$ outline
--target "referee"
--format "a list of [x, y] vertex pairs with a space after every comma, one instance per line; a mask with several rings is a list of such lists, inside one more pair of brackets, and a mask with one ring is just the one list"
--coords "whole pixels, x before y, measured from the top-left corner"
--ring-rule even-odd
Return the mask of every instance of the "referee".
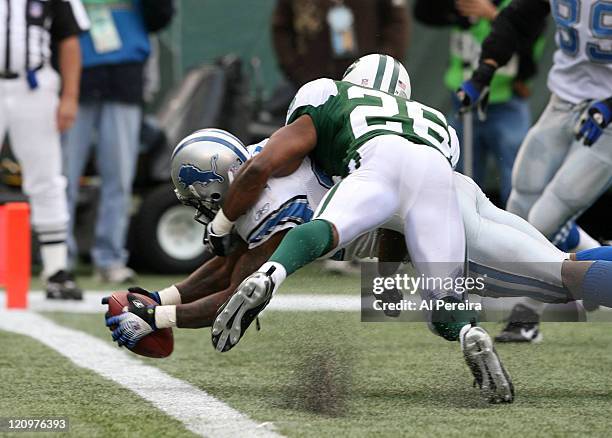
[[[60, 142], [60, 133], [68, 129], [74, 121], [77, 113], [81, 60], [78, 35], [89, 27], [89, 21], [80, 0], [0, 0], [0, 143], [8, 131], [13, 153], [21, 165], [24, 191], [29, 198], [32, 212], [32, 225], [39, 239], [47, 297], [54, 299], [82, 299], [82, 293], [76, 284], [73, 276], [67, 269], [66, 227], [69, 219], [66, 197], [66, 182], [61, 169], [62, 158]], [[57, 45], [58, 51], [59, 76], [50, 64], [52, 42]]]

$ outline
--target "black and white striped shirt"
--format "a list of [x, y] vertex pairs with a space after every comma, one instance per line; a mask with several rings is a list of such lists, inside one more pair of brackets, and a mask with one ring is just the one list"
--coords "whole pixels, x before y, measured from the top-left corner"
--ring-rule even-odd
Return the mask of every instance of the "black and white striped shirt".
[[51, 52], [51, 41], [58, 41], [77, 34], [89, 28], [89, 21], [85, 10], [80, 0], [0, 0], [0, 77], [10, 78], [12, 76], [22, 75], [29, 70], [37, 70], [50, 62]]

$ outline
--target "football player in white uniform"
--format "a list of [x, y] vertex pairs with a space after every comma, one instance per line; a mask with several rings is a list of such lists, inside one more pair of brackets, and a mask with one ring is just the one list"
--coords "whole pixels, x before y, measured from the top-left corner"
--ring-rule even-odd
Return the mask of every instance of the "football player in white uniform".
[[[287, 230], [310, 220], [319, 203], [333, 183], [306, 158], [294, 173], [286, 177], [270, 179], [268, 186], [253, 208], [236, 222], [236, 232], [243, 242], [240, 249], [230, 257], [213, 257], [184, 281], [155, 293], [132, 287], [131, 292], [147, 295], [162, 305], [146, 310], [134, 308], [120, 317], [109, 321], [109, 325], [119, 325], [112, 337], [121, 344], [134, 345], [153, 329], [166, 327], [198, 328], [211, 326], [219, 308], [242, 280], [255, 271], [274, 251]], [[572, 270], [562, 265], [569, 256], [561, 252], [524, 220], [494, 206], [471, 179], [455, 172], [455, 182], [466, 230], [471, 272], [476, 275], [486, 274], [485, 289], [478, 294], [490, 297], [514, 296], [528, 294], [548, 302], [563, 302], [572, 299], [572, 293], [565, 285]], [[172, 159], [172, 174], [179, 200], [198, 209], [198, 220], [209, 221], [225, 195], [231, 176], [245, 160], [261, 151], [266, 141], [245, 149], [237, 139], [227, 132], [215, 129], [206, 129], [194, 133], [182, 141]], [[403, 248], [394, 248], [391, 254], [380, 246], [386, 233], [375, 231], [362, 236], [341, 251], [341, 260], [350, 260], [354, 257], [377, 257], [384, 261], [398, 261], [404, 257], [403, 239], [392, 241]], [[396, 216], [384, 227], [401, 232], [401, 221]], [[453, 151], [453, 165], [458, 160], [458, 151]], [[393, 301], [393, 296], [383, 297], [383, 301]], [[132, 328], [136, 321], [140, 330]], [[391, 309], [387, 314], [397, 316]]]
[[[612, 50], [612, 2], [600, 0], [515, 0], [501, 12], [494, 23], [490, 36], [485, 40], [479, 66], [472, 78], [464, 83], [458, 94], [466, 108], [475, 105], [483, 108], [486, 103], [487, 88], [494, 71], [508, 62], [515, 50], [518, 41], [532, 37], [548, 14], [552, 13], [557, 27], [556, 40], [558, 48], [554, 55], [554, 64], [548, 75], [548, 86], [552, 94], [548, 105], [538, 121], [530, 130], [522, 145], [513, 169], [513, 189], [507, 206], [508, 210], [526, 219], [555, 244], [565, 250], [598, 246], [596, 242], [576, 226], [574, 220], [609, 188], [612, 178]], [[538, 320], [544, 306], [529, 300], [514, 308], [508, 325], [496, 340], [511, 342], [527, 342], [539, 339]]]

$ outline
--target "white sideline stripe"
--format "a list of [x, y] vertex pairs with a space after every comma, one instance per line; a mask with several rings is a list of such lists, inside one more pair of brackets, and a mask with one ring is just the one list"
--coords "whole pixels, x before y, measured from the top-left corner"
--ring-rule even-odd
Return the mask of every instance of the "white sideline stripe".
[[[359, 294], [351, 295], [329, 295], [297, 294], [285, 295], [281, 292], [272, 299], [266, 311], [298, 311], [302, 312], [325, 311], [360, 311], [360, 298]], [[40, 291], [29, 292], [29, 310], [38, 311], [52, 311], [74, 313], [101, 313], [105, 311], [106, 306], [101, 305], [101, 298], [113, 293], [108, 291], [95, 291], [84, 293], [84, 301], [47, 300], [44, 293]], [[0, 292], [0, 309], [5, 308], [5, 292]]]
[[282, 436], [270, 429], [270, 423], [258, 424], [243, 414], [201, 390], [186, 382], [170, 376], [154, 366], [145, 365], [139, 360], [130, 356], [127, 352], [83, 332], [63, 327], [38, 314], [25, 311], [0, 311], [0, 329], [32, 337], [71, 360], [77, 366], [88, 369], [132, 391], [166, 414], [183, 423], [187, 429], [196, 434], [209, 437], [252, 437], [269, 438]]

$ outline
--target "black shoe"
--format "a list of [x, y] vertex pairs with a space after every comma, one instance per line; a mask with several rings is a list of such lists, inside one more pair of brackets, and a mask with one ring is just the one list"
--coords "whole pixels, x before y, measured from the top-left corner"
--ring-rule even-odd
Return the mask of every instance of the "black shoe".
[[539, 324], [540, 316], [530, 308], [522, 304], [517, 304], [513, 308], [506, 326], [495, 338], [495, 342], [506, 343], [539, 343], [542, 339], [542, 335], [539, 329]]
[[48, 299], [75, 300], [82, 300], [83, 298], [82, 290], [78, 286], [75, 281], [74, 275], [70, 272], [64, 270], [60, 270], [47, 279], [46, 290], [46, 295]]
[[256, 272], [245, 279], [230, 298], [219, 309], [211, 330], [213, 347], [220, 352], [226, 352], [235, 346], [242, 337], [247, 329], [268, 304], [272, 296], [275, 286], [274, 282], [270, 276], [273, 271], [265, 272]]

